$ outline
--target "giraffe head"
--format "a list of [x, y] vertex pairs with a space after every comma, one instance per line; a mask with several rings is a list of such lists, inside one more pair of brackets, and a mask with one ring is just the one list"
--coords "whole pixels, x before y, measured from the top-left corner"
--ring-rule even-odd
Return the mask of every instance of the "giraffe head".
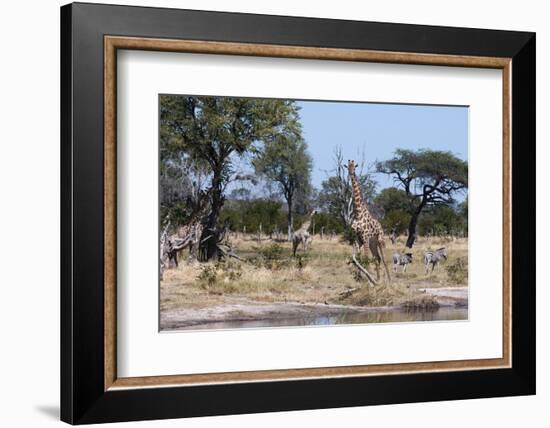
[[348, 171], [350, 175], [354, 175], [355, 173], [356, 168], [356, 164], [355, 164], [354, 160], [348, 160]]

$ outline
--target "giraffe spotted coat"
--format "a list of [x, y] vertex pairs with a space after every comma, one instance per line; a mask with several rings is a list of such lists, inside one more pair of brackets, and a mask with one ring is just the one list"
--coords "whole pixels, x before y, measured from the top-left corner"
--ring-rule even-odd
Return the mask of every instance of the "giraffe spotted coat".
[[363, 202], [360, 187], [355, 173], [356, 165], [353, 160], [348, 160], [348, 172], [352, 183], [353, 199], [353, 220], [351, 226], [358, 238], [360, 248], [370, 249], [376, 265], [377, 281], [380, 277], [380, 262], [383, 263], [388, 281], [392, 280], [386, 263], [383, 249], [385, 246], [384, 234], [383, 229], [379, 221], [372, 216], [367, 207]]

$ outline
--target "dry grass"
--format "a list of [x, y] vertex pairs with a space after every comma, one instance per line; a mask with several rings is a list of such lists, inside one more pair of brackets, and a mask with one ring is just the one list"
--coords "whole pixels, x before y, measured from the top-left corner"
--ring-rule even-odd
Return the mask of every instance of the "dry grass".
[[[386, 240], [385, 258], [392, 275], [392, 283], [373, 288], [368, 286], [364, 280], [358, 282], [355, 268], [350, 264], [351, 246], [336, 240], [315, 238], [309, 252], [304, 256], [302, 266], [291, 255], [291, 244], [286, 242], [276, 243], [282, 247], [282, 251], [276, 263], [267, 264], [272, 269], [265, 267], [260, 254], [268, 253], [273, 242], [267, 239], [259, 242], [250, 236], [232, 237], [232, 244], [236, 254], [251, 262], [245, 263], [233, 260], [224, 263], [190, 264], [183, 260], [178, 268], [166, 271], [161, 286], [161, 310], [192, 308], [205, 308], [223, 304], [240, 303], [248, 301], [268, 302], [335, 303], [341, 304], [375, 306], [391, 306], [421, 298], [419, 288], [464, 285], [452, 283], [444, 265], [452, 263], [459, 257], [467, 257], [468, 239], [420, 238], [413, 248], [413, 262], [404, 273], [393, 273], [392, 255], [398, 251], [404, 251], [404, 238], [399, 239], [395, 246]], [[429, 249], [434, 250], [443, 246], [447, 248], [450, 259], [428, 276], [424, 273], [423, 254]]]

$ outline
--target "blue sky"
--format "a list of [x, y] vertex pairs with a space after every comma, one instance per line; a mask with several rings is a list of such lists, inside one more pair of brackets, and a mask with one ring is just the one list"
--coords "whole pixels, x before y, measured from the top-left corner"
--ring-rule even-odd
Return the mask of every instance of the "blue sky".
[[[309, 151], [313, 159], [312, 183], [317, 189], [333, 167], [334, 148], [341, 145], [345, 160], [352, 159], [359, 161], [364, 151], [366, 164], [370, 165], [376, 161], [389, 159], [397, 148], [414, 149], [425, 148], [450, 151], [463, 160], [468, 160], [468, 108], [460, 106], [438, 106], [308, 101], [299, 101], [301, 121], [303, 128], [303, 135], [309, 147]], [[377, 173], [374, 178], [378, 183], [378, 190], [392, 185], [392, 179]]]

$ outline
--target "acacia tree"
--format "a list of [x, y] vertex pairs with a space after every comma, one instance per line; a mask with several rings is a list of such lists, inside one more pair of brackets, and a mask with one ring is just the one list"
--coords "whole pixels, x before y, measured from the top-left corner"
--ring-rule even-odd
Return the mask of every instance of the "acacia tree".
[[425, 208], [455, 203], [454, 196], [468, 188], [468, 163], [458, 158], [450, 152], [421, 149], [416, 151], [397, 149], [393, 158], [382, 162], [377, 162], [377, 172], [392, 175], [395, 181], [405, 192], [409, 200], [409, 212], [411, 216], [408, 228], [408, 235], [406, 246], [412, 248], [416, 238], [416, 233], [419, 216]]
[[290, 132], [298, 128], [298, 108], [293, 101], [224, 97], [161, 95], [160, 100], [160, 120], [161, 158], [186, 156], [194, 163], [205, 166], [209, 172], [209, 190], [211, 210], [208, 216], [201, 241], [202, 253], [207, 260], [219, 258], [218, 242], [222, 232], [218, 225], [220, 211], [224, 203], [224, 190], [231, 181], [244, 178], [235, 172], [234, 163], [236, 157], [244, 155], [253, 144], [268, 140], [283, 132]]
[[287, 205], [287, 218], [288, 240], [292, 240], [294, 217], [294, 207], [296, 197], [299, 193], [303, 196], [307, 194], [311, 188], [311, 178], [312, 160], [307, 150], [307, 144], [301, 137], [299, 128], [290, 133], [277, 135], [273, 139], [266, 141], [261, 149], [257, 151], [252, 163], [257, 173], [264, 175], [267, 179], [276, 183]]

